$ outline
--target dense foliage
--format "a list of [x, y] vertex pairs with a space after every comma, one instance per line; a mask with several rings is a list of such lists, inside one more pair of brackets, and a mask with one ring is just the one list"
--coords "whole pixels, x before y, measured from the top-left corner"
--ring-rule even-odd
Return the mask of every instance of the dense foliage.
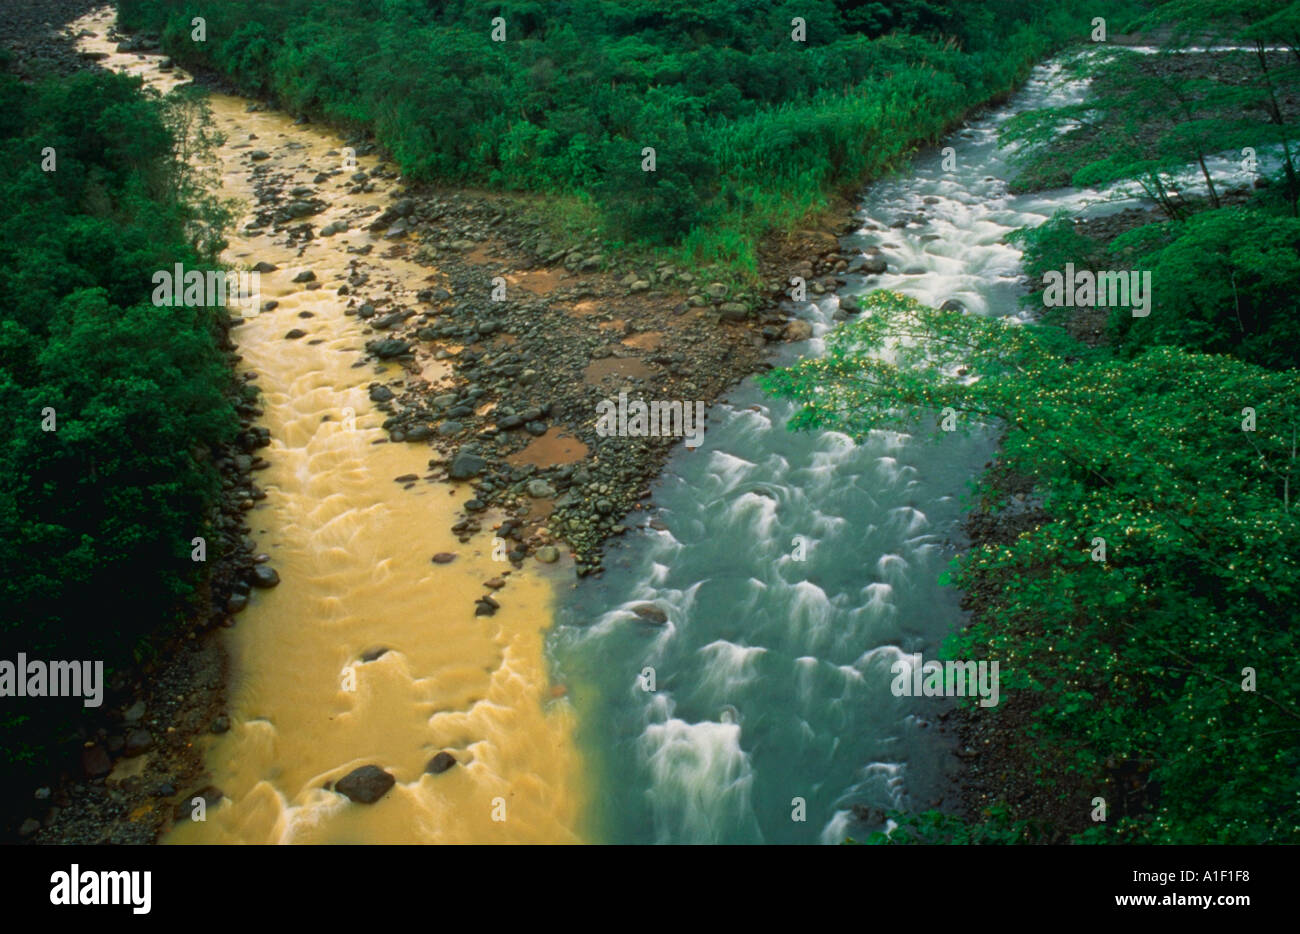
[[[1072, 263], [1076, 269], [1130, 269], [1150, 271], [1152, 284], [1151, 309], [1147, 318], [1134, 318], [1127, 307], [1112, 308], [1108, 333], [1118, 349], [1128, 354], [1155, 345], [1173, 345], [1208, 353], [1231, 353], [1244, 360], [1275, 369], [1300, 365], [1300, 220], [1270, 208], [1267, 198], [1257, 203], [1208, 210], [1181, 221], [1145, 225], [1103, 245], [1079, 233], [1070, 217], [1062, 215], [1036, 229], [1020, 232], [1019, 240], [1026, 246], [1025, 267], [1034, 278]], [[1041, 307], [1041, 295], [1036, 293], [1029, 301]], [[1055, 309], [1055, 317], [1068, 310]]]
[[[833, 333], [826, 356], [767, 376], [767, 388], [804, 403], [795, 427], [832, 427], [859, 434], [884, 425], [910, 429], [948, 405], [971, 421], [1002, 425], [1005, 470], [1034, 484], [1044, 521], [1007, 544], [983, 543], [958, 559], [954, 581], [983, 600], [973, 624], [944, 645], [948, 657], [1001, 659], [1005, 687], [1031, 697], [1032, 758], [1065, 765], [1110, 805], [1108, 822], [1074, 821], [1077, 842], [1186, 843], [1294, 843], [1300, 828], [1300, 694], [1290, 673], [1297, 662], [1295, 604], [1300, 588], [1300, 461], [1300, 339], [1300, 221], [1296, 221], [1295, 125], [1280, 105], [1300, 87], [1300, 4], [1174, 0], [1154, 8], [1148, 23], [1173, 26], [1164, 54], [1079, 57], [1080, 70], [1093, 79], [1091, 97], [1082, 104], [1028, 113], [1009, 123], [1007, 138], [1024, 141], [1022, 187], [1072, 180], [1079, 185], [1135, 181], [1170, 220], [1141, 226], [1106, 242], [1064, 215], [1018, 235], [1033, 277], [1065, 268], [1151, 271], [1153, 298], [1148, 317], [1115, 307], [1099, 347], [1070, 338], [1072, 308], [1051, 308], [1032, 326], [930, 309], [894, 293], [871, 294], [864, 318]], [[900, 826], [867, 842], [1030, 843], [1044, 828], [1016, 818], [1014, 807], [994, 807], [973, 824], [937, 812], [900, 816]], [[1229, 190], [1212, 168], [1214, 155], [1247, 146], [1275, 153], [1275, 169], [1261, 173], [1257, 191]], [[1207, 77], [1181, 52], [1214, 41], [1253, 48], [1253, 55], [1217, 59], [1230, 70]], [[1005, 501], [994, 477], [984, 477], [978, 494], [992, 503]], [[1039, 766], [1040, 784], [1050, 795], [1062, 778]], [[1264, 50], [1275, 45], [1292, 51], [1282, 60]]]
[[[1067, 783], [1110, 798], [1107, 822], [1074, 821], [1078, 842], [1237, 843], [1294, 841], [1300, 830], [1300, 692], [1289, 672], [1297, 662], [1295, 602], [1300, 589], [1297, 437], [1300, 430], [1300, 221], [1296, 220], [1293, 126], [1278, 104], [1300, 87], [1300, 69], [1263, 53], [1265, 43], [1300, 47], [1300, 6], [1245, 2], [1226, 10], [1201, 0], [1174, 0], [1153, 12], [1151, 23], [1175, 22], [1167, 55], [1084, 56], [1082, 70], [1094, 79], [1092, 98], [1078, 105], [1028, 113], [1010, 123], [1007, 138], [1024, 142], [1022, 186], [1046, 180], [1044, 165], [1082, 185], [1134, 181], [1170, 219], [1113, 236], [1063, 215], [1018, 235], [1031, 277], [1067, 268], [1150, 271], [1153, 302], [1146, 318], [1113, 308], [1101, 345], [1087, 346], [1070, 337], [1074, 308], [1048, 308], [1034, 325], [928, 309], [900, 295], [877, 292], [866, 301], [867, 316], [834, 332], [826, 356], [767, 376], [767, 388], [804, 403], [794, 427], [828, 426], [857, 434], [887, 425], [912, 430], [949, 405], [969, 421], [1003, 426], [1002, 463], [1008, 473], [1031, 482], [1045, 518], [1007, 544], [982, 543], [957, 560], [954, 581], [982, 600], [973, 624], [944, 646], [949, 657], [1000, 659], [1005, 688], [1031, 694], [1031, 747], [1079, 776]], [[1045, 829], [1016, 818], [1015, 807], [994, 807], [975, 825], [938, 813], [901, 816], [898, 829], [867, 842], [1028, 842]], [[1212, 167], [1216, 153], [1273, 146], [1277, 166], [1252, 191], [1232, 190]], [[1212, 80], [1176, 54], [1209, 38], [1244, 43], [1259, 53]], [[995, 477], [986, 477], [978, 489], [982, 499], [1003, 502]], [[1049, 795], [1061, 778], [1040, 767], [1041, 785]], [[1184, 194], [1189, 178], [1198, 180], [1200, 196]]]
[[[1049, 48], [1085, 35], [1089, 17], [1104, 13], [1111, 3], [1028, 4], [1007, 0], [954, 4], [917, 0], [884, 3], [855, 0], [568, 0], [556, 3], [411, 0], [209, 0], [119, 0], [124, 24], [161, 32], [165, 48], [183, 64], [217, 70], [247, 94], [273, 96], [289, 108], [374, 134], [412, 178], [485, 184], [592, 199], [606, 236], [616, 242], [677, 243], [697, 261], [722, 260], [753, 272], [756, 238], [774, 225], [795, 223], [832, 191], [880, 173], [984, 101], [1010, 88]], [[791, 41], [793, 17], [806, 20], [807, 42]], [[642, 148], [656, 149], [656, 171], [642, 172]], [[194, 16], [206, 18], [206, 41], [192, 40]], [[494, 16], [504, 19], [506, 41], [491, 41]]]
[[[165, 106], [136, 80], [97, 72], [30, 85], [0, 74], [0, 269], [0, 403], [6, 441], [0, 452], [0, 659], [13, 662], [19, 651], [34, 659], [103, 659], [109, 672], [136, 659], [162, 625], [181, 616], [204, 567], [191, 560], [191, 541], [203, 528], [218, 480], [203, 455], [237, 426], [225, 392], [230, 372], [218, 349], [217, 309], [157, 307], [149, 302], [151, 274], [179, 262], [196, 269], [211, 261], [224, 217], [219, 208], [194, 197], [197, 182], [175, 157], [193, 137], [193, 110], [179, 99]], [[74, 731], [81, 700], [9, 699], [0, 718], [0, 748], [7, 780], [22, 781], [25, 767], [39, 763], [46, 747]]]
[[[928, 309], [894, 292], [869, 295], [865, 317], [834, 332], [824, 356], [769, 375], [766, 386], [803, 404], [795, 426], [833, 428], [860, 436], [883, 425], [909, 429], [948, 405], [969, 419], [1006, 425], [1003, 458], [1009, 468], [1035, 482], [1049, 520], [1009, 545], [974, 548], [959, 561], [956, 582], [967, 589], [996, 582], [994, 607], [944, 648], [952, 657], [1001, 659], [1004, 690], [1029, 690], [1041, 696], [1036, 728], [1085, 775], [1099, 776], [1117, 761], [1141, 763], [1159, 797], [1156, 807], [1099, 825], [1087, 837], [1149, 842], [1252, 842], [1289, 840], [1295, 831], [1300, 790], [1300, 690], [1288, 673], [1296, 658], [1293, 609], [1300, 592], [1300, 468], [1295, 459], [1295, 432], [1300, 426], [1300, 373], [1270, 371], [1233, 359], [1158, 346], [1127, 360], [1073, 342], [1061, 329]], [[1244, 668], [1257, 671], [1257, 691], [1242, 690]], [[1256, 431], [1243, 431], [1243, 407], [1255, 410]], [[887, 342], [898, 349], [886, 359], [872, 353]], [[960, 364], [979, 379], [951, 376]], [[1097, 560], [1097, 538], [1105, 540], [1105, 560]]]

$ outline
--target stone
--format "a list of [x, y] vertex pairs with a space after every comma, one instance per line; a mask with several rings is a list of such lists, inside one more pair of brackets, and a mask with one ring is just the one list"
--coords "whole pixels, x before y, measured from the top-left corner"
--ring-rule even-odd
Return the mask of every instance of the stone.
[[380, 767], [373, 765], [365, 765], [354, 770], [339, 780], [335, 785], [335, 790], [357, 803], [372, 804], [384, 796], [395, 784], [395, 778]]
[[560, 555], [559, 549], [555, 546], [551, 545], [546, 545], [537, 549], [535, 556], [538, 561], [549, 564], [554, 563], [559, 559]]
[[125, 740], [124, 753], [125, 757], [134, 757], [142, 754], [152, 748], [154, 741], [150, 733], [143, 729], [133, 729], [127, 735]]
[[433, 757], [426, 766], [426, 772], [430, 774], [440, 774], [448, 770], [457, 764], [457, 760], [449, 752], [443, 751]]
[[860, 266], [861, 271], [871, 274], [882, 274], [886, 272], [888, 267], [886, 260], [883, 256], [876, 254], [865, 257]]
[[411, 349], [411, 343], [395, 339], [387, 339], [375, 342], [368, 346], [379, 359], [391, 359], [409, 353]]
[[660, 625], [667, 623], [668, 618], [665, 612], [655, 604], [639, 604], [631, 609], [639, 617], [647, 622]]
[[473, 453], [461, 450], [453, 459], [448, 472], [449, 477], [454, 480], [466, 480], [478, 475], [486, 469], [487, 463], [485, 459]]
[[81, 759], [82, 769], [86, 776], [92, 778], [108, 775], [112, 768], [112, 762], [105, 748], [101, 745], [97, 744], [82, 748]]
[[557, 490], [547, 481], [540, 478], [536, 478], [528, 481], [525, 488], [529, 496], [533, 498], [551, 498], [555, 497]]
[[284, 210], [285, 213], [289, 218], [296, 219], [309, 216], [318, 213], [319, 209], [316, 205], [308, 201], [293, 201], [288, 204]]
[[250, 577], [250, 583], [256, 587], [266, 589], [277, 586], [280, 582], [280, 578], [277, 572], [267, 564], [260, 564], [253, 567]]
[[436, 564], [447, 564], [456, 559], [456, 553], [441, 552], [434, 555], [431, 560]]
[[801, 341], [810, 339], [813, 334], [813, 328], [810, 322], [800, 319], [794, 319], [787, 323], [784, 330], [785, 339], [788, 341]]

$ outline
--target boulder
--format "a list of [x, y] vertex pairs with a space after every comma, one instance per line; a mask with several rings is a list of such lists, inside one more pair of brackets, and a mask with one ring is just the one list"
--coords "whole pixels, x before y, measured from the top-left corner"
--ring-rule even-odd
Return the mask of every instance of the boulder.
[[152, 748], [154, 741], [150, 733], [146, 730], [137, 728], [132, 730], [126, 735], [123, 753], [127, 757], [133, 757], [138, 756]]
[[253, 586], [265, 589], [277, 586], [280, 582], [280, 578], [277, 572], [267, 564], [260, 564], [253, 567], [250, 577], [250, 582]]
[[487, 463], [485, 459], [471, 452], [459, 451], [452, 461], [449, 470], [449, 477], [454, 480], [465, 480], [477, 476], [486, 469]]
[[872, 254], [864, 258], [859, 267], [865, 273], [878, 275], [886, 273], [888, 266], [886, 260], [882, 255], [876, 254]]
[[659, 625], [667, 624], [668, 619], [667, 614], [660, 608], [653, 604], [646, 603], [638, 605], [632, 608], [632, 612], [647, 622]]
[[811, 339], [813, 332], [813, 328], [810, 322], [800, 319], [794, 319], [787, 323], [784, 330], [784, 336], [787, 341], [801, 341]]
[[547, 481], [540, 478], [535, 478], [527, 482], [525, 489], [530, 497], [542, 499], [555, 497], [557, 490]]
[[93, 778], [107, 775], [112, 769], [112, 762], [106, 750], [102, 745], [96, 744], [88, 747], [83, 747], [81, 755], [81, 763], [83, 771], [87, 776]]
[[457, 760], [449, 752], [443, 751], [433, 757], [426, 766], [426, 772], [430, 774], [441, 774], [457, 764]]
[[370, 343], [366, 346], [380, 359], [391, 359], [409, 353], [412, 346], [409, 342], [395, 339], [387, 339]]
[[384, 796], [395, 785], [395, 778], [380, 767], [373, 765], [365, 765], [354, 770], [335, 783], [335, 790], [357, 803], [372, 804]]

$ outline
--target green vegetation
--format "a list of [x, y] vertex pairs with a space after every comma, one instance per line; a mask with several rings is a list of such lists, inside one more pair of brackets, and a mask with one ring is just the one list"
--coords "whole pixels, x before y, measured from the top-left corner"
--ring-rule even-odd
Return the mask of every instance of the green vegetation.
[[[1112, 309], [1108, 332], [1117, 349], [1129, 355], [1155, 345], [1179, 346], [1206, 353], [1229, 354], [1273, 369], [1300, 366], [1300, 221], [1270, 208], [1267, 197], [1254, 203], [1201, 212], [1183, 221], [1150, 224], [1122, 235], [1106, 245], [1079, 234], [1069, 216], [1058, 216], [1038, 229], [1020, 232], [1027, 271], [1035, 278], [1073, 262], [1075, 268], [1151, 270], [1153, 286], [1152, 308], [1147, 318], [1133, 318], [1126, 307]], [[1050, 314], [1058, 319], [1067, 309], [1055, 309]], [[1029, 301], [1041, 306], [1041, 296], [1036, 294]]]
[[[198, 196], [199, 180], [175, 156], [203, 138], [192, 104], [143, 95], [140, 81], [93, 71], [30, 86], [0, 74], [0, 245], [0, 399], [6, 440], [0, 459], [0, 659], [103, 659], [108, 673], [140, 659], [153, 637], [184, 617], [205, 566], [191, 561], [191, 538], [206, 534], [207, 509], [220, 485], [207, 451], [238, 428], [226, 393], [231, 377], [219, 349], [221, 309], [154, 307], [149, 301], [152, 273], [181, 261], [189, 268], [210, 268], [226, 218], [219, 206]], [[19, 784], [77, 729], [80, 699], [38, 702], [10, 699], [0, 717], [0, 747], [6, 781]], [[54, 171], [42, 170], [47, 148], [53, 149]]]
[[[955, 582], [967, 590], [996, 585], [992, 608], [944, 648], [947, 657], [1001, 659], [1004, 690], [1040, 693], [1036, 732], [1085, 775], [1101, 775], [1108, 760], [1150, 762], [1151, 780], [1160, 790], [1158, 809], [1105, 824], [1115, 839], [1146, 842], [1257, 842], [1287, 840], [1297, 820], [1300, 690], [1289, 672], [1297, 653], [1289, 624], [1300, 587], [1300, 508], [1294, 503], [1300, 480], [1293, 444], [1300, 417], [1300, 374], [1272, 372], [1234, 359], [1158, 346], [1128, 360], [1074, 343], [1058, 327], [1020, 327], [995, 319], [927, 309], [893, 292], [869, 295], [863, 318], [834, 332], [825, 356], [766, 376], [766, 387], [803, 404], [796, 426], [833, 428], [860, 436], [880, 426], [913, 427], [919, 419], [949, 405], [968, 418], [1005, 424], [1003, 458], [1009, 469], [1034, 480], [1050, 519], [1009, 546], [975, 548], [959, 561]], [[871, 349], [905, 335], [910, 343], [891, 364], [870, 356]], [[942, 367], [961, 365], [981, 377], [975, 383], [944, 375]], [[1244, 667], [1258, 671], [1258, 692], [1241, 690]], [[1256, 411], [1257, 432], [1242, 431], [1244, 407]], [[1106, 542], [1106, 561], [1093, 560], [1098, 537]]]
[[[1300, 661], [1293, 630], [1300, 587], [1300, 462], [1300, 370], [1296, 288], [1300, 278], [1300, 226], [1295, 219], [1290, 125], [1268, 106], [1253, 109], [1249, 120], [1222, 120], [1223, 98], [1235, 105], [1299, 85], [1295, 67], [1270, 65], [1252, 84], [1211, 90], [1208, 83], [1183, 85], [1193, 122], [1176, 147], [1165, 131], [1133, 116], [1173, 104], [1135, 64], [1151, 60], [1125, 55], [1108, 64], [1096, 98], [1083, 107], [1026, 115], [1011, 134], [1042, 143], [1063, 121], [1089, 114], [1087, 126], [1029, 155], [1031, 163], [1063, 162], [1079, 184], [1136, 178], [1171, 217], [1102, 244], [1062, 217], [1021, 235], [1030, 274], [1065, 268], [1151, 269], [1155, 303], [1146, 319], [1117, 308], [1104, 346], [1086, 346], [1068, 335], [1068, 309], [1055, 309], [1031, 326], [926, 308], [898, 294], [876, 292], [864, 300], [865, 316], [833, 333], [826, 356], [765, 376], [767, 389], [803, 404], [793, 427], [839, 429], [859, 436], [881, 426], [913, 429], [950, 405], [967, 421], [1003, 426], [1002, 465], [1032, 482], [1046, 519], [1010, 543], [978, 545], [955, 562], [953, 582], [986, 598], [972, 625], [945, 644], [946, 657], [1001, 659], [1004, 690], [1032, 696], [1032, 758], [1065, 763], [1085, 787], [1112, 788], [1108, 822], [1068, 827], [1076, 843], [1293, 843], [1300, 823], [1300, 690], [1291, 672]], [[1230, 202], [1207, 169], [1201, 199], [1169, 198], [1168, 173], [1221, 150], [1281, 143], [1281, 166], [1263, 190]], [[901, 829], [866, 842], [1006, 842], [1034, 840], [1040, 829], [1018, 819], [1013, 805], [970, 825], [940, 813], [900, 816]], [[1213, 11], [1219, 5], [1179, 1], [1160, 11], [1197, 35], [1267, 41], [1253, 4], [1241, 4], [1239, 20]], [[1038, 780], [1048, 796], [1062, 778], [1040, 767]], [[872, 351], [897, 341], [900, 352], [887, 362]], [[976, 494], [1003, 502], [990, 477]], [[1300, 33], [1279, 34], [1275, 41], [1294, 44]], [[960, 365], [978, 380], [950, 376]], [[1107, 779], [1125, 774], [1127, 788]]]
[[[949, 4], [918, 0], [884, 3], [819, 0], [620, 0], [570, 0], [561, 3], [409, 0], [281, 0], [119, 0], [124, 26], [161, 32], [164, 48], [184, 65], [218, 71], [245, 93], [273, 97], [289, 109], [375, 135], [413, 179], [500, 186], [592, 201], [604, 234], [613, 244], [674, 245], [682, 263], [723, 262], [738, 276], [756, 274], [756, 241], [774, 227], [789, 227], [825, 203], [827, 195], [883, 173], [980, 104], [1012, 88], [1034, 62], [1066, 41], [1086, 37], [1089, 18], [1126, 3], [1027, 4], [1010, 0]], [[191, 41], [193, 16], [206, 18], [207, 41]], [[807, 42], [791, 41], [793, 17], [806, 20]], [[656, 149], [656, 172], [641, 171], [643, 147]], [[505, 20], [506, 42], [491, 41], [492, 19]]]

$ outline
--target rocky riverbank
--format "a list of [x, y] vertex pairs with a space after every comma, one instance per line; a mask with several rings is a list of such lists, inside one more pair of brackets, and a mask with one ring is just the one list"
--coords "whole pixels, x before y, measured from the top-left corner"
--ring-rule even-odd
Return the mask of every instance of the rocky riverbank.
[[[330, 188], [361, 192], [399, 175], [385, 162], [364, 173], [338, 170], [318, 175], [310, 186], [287, 184], [251, 140], [245, 145], [258, 199], [253, 229], [300, 244], [365, 225], [376, 241], [350, 250], [429, 265], [430, 287], [408, 296], [354, 268], [343, 282], [320, 282], [309, 268], [298, 274], [306, 288], [335, 288], [375, 358], [399, 361], [413, 374], [432, 357], [452, 368], [452, 384], [402, 380], [371, 385], [371, 399], [386, 412], [390, 443], [428, 443], [434, 452], [426, 480], [473, 483], [475, 496], [454, 528], [464, 542], [481, 530], [488, 509], [508, 518], [493, 525], [517, 567], [529, 554], [549, 563], [572, 551], [578, 575], [598, 571], [601, 545], [648, 507], [649, 484], [678, 438], [601, 438], [595, 431], [596, 403], [625, 391], [633, 398], [709, 403], [743, 377], [761, 368], [769, 341], [806, 339], [810, 329], [773, 305], [790, 274], [804, 275], [814, 295], [836, 287], [849, 261], [837, 253], [836, 234], [850, 225], [848, 202], [831, 225], [774, 240], [764, 249], [764, 273], [773, 295], [736, 295], [721, 281], [646, 261], [607, 259], [596, 240], [556, 241], [541, 219], [545, 205], [519, 196], [422, 188], [398, 189], [389, 208], [318, 227], [311, 219], [329, 203]], [[197, 794], [215, 803], [222, 793], [204, 784], [199, 736], [229, 729], [225, 693], [227, 659], [213, 631], [234, 624], [254, 588], [278, 583], [265, 555], [258, 554], [245, 516], [265, 495], [252, 478], [269, 464], [256, 453], [271, 441], [258, 419], [254, 373], [243, 373], [235, 399], [243, 430], [230, 449], [207, 452], [222, 474], [223, 494], [210, 515], [209, 578], [189, 624], [159, 635], [157, 658], [113, 677], [100, 715], [86, 723], [64, 763], [27, 801], [13, 801], [8, 829], [23, 839], [43, 843], [152, 843]], [[96, 3], [23, 4], [26, 19], [8, 35], [21, 74], [66, 73], [93, 63], [58, 26], [91, 10]], [[156, 37], [113, 36], [120, 51], [157, 54]], [[284, 334], [286, 340], [312, 340], [306, 323]], [[232, 373], [240, 373], [240, 357], [226, 336]], [[356, 139], [358, 155], [373, 155], [374, 146]], [[505, 301], [492, 299], [504, 279]], [[490, 597], [478, 610], [491, 615]]]
[[102, 6], [104, 0], [0, 0], [0, 47], [13, 57], [9, 71], [21, 78], [30, 80], [45, 75], [68, 75], [86, 67], [95, 59], [79, 52], [68, 36], [61, 31], [64, 26]]
[[[437, 268], [438, 283], [413, 295], [391, 295], [368, 288], [364, 273], [325, 287], [338, 288], [364, 329], [369, 353], [417, 368], [415, 354], [428, 350], [455, 373], [450, 385], [373, 384], [370, 397], [389, 417], [384, 424], [392, 442], [431, 444], [430, 479], [472, 483], [475, 495], [453, 529], [465, 540], [482, 529], [481, 513], [495, 507], [509, 517], [491, 530], [509, 542], [507, 556], [516, 563], [529, 554], [554, 562], [561, 546], [573, 553], [577, 575], [599, 572], [603, 544], [641, 520], [650, 503], [649, 483], [681, 437], [602, 437], [597, 428], [599, 402], [618, 398], [711, 403], [742, 378], [763, 367], [768, 342], [809, 337], [810, 329], [761, 296], [732, 294], [727, 285], [682, 268], [607, 256], [596, 240], [560, 241], [546, 232], [537, 205], [514, 195], [407, 188], [378, 217], [354, 219], [394, 243], [382, 254], [413, 259]], [[814, 289], [832, 290], [849, 261], [838, 254], [834, 232], [808, 231], [770, 260], [774, 293], [789, 269], [805, 275]], [[330, 235], [306, 222], [298, 226], [304, 236]], [[342, 184], [363, 187], [367, 181], [355, 176]], [[814, 259], [789, 255], [812, 247]]]

